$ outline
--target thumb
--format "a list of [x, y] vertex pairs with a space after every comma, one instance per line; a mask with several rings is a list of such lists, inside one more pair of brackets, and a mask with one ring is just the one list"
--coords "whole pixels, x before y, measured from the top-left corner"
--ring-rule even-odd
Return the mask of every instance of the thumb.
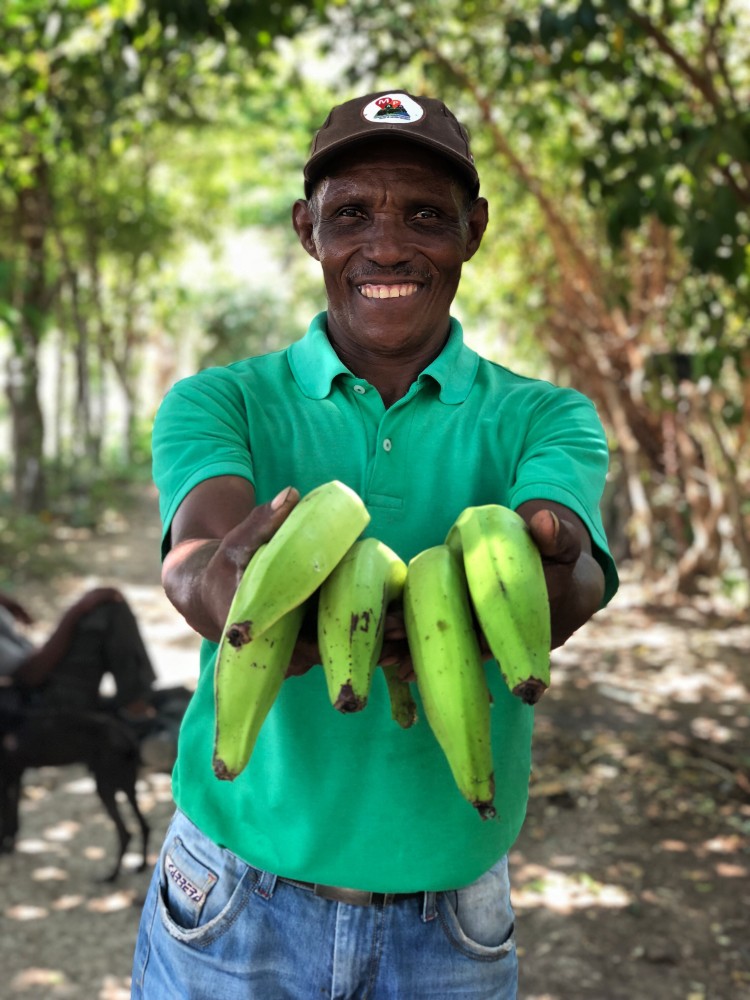
[[553, 562], [565, 564], [575, 563], [580, 555], [581, 549], [580, 541], [574, 527], [568, 521], [559, 518], [552, 509], [544, 509], [535, 513], [528, 524], [532, 537], [544, 559]]

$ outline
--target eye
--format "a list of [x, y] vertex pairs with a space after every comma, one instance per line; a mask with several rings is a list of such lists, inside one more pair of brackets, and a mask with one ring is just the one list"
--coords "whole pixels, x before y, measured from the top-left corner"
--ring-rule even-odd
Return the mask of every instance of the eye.
[[421, 208], [415, 212], [414, 217], [418, 219], [433, 219], [438, 218], [438, 212], [434, 209], [426, 207]]
[[361, 210], [354, 206], [344, 206], [335, 213], [335, 216], [339, 218], [360, 218], [363, 214]]

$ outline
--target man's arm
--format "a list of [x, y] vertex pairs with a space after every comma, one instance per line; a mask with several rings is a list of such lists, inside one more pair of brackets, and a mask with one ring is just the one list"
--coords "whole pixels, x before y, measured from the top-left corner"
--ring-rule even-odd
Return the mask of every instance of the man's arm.
[[10, 595], [0, 591], [0, 607], [5, 608], [17, 621], [27, 625], [32, 624], [33, 620], [28, 611], [14, 598]]
[[561, 504], [544, 500], [532, 500], [521, 504], [517, 510], [529, 526], [531, 534], [541, 553], [550, 601], [552, 632], [552, 649], [560, 646], [599, 609], [604, 593], [604, 573], [592, 554], [591, 538], [585, 524], [573, 511]]
[[162, 582], [167, 596], [193, 629], [207, 639], [218, 642], [235, 592], [245, 568], [258, 547], [269, 540], [300, 499], [297, 490], [288, 486], [269, 503], [256, 506], [254, 489], [248, 480], [234, 476], [222, 476], [206, 480], [196, 486], [181, 503], [170, 526], [170, 549], [163, 563]]

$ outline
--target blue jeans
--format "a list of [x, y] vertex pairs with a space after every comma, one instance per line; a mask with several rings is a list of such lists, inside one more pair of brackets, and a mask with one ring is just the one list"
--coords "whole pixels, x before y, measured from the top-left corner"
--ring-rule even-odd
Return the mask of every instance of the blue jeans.
[[250, 866], [206, 838], [183, 814], [177, 811], [167, 834], [144, 906], [134, 958], [132, 996], [136, 1000], [370, 1000], [516, 1000], [517, 964], [506, 857], [475, 883], [459, 891], [427, 892], [405, 900], [362, 906], [331, 901]]

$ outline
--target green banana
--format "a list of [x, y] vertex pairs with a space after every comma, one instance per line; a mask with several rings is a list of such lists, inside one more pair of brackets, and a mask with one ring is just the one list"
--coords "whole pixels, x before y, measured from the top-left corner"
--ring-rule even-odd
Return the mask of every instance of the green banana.
[[479, 623], [492, 653], [497, 660], [508, 688], [527, 704], [535, 704], [550, 684], [550, 609], [541, 556], [522, 517], [500, 504], [465, 508], [449, 531], [446, 542], [455, 554], [462, 554], [471, 599]]
[[260, 547], [246, 567], [230, 607], [225, 632], [227, 640], [232, 646], [240, 646], [260, 636], [288, 612], [306, 601], [318, 588], [342, 558], [369, 522], [370, 516], [361, 498], [352, 489], [335, 480], [315, 488], [301, 499], [268, 543]]
[[386, 614], [389, 605], [401, 595], [406, 574], [406, 564], [386, 545], [374, 537], [356, 541], [320, 587], [318, 609], [318, 642], [331, 704], [341, 713], [361, 711], [367, 703], [373, 674], [383, 647]]
[[238, 646], [229, 642], [226, 630], [219, 646], [214, 678], [215, 722], [213, 769], [216, 776], [223, 780], [234, 780], [245, 768], [250, 758], [263, 723], [281, 688], [305, 614], [305, 605], [301, 604], [287, 612], [264, 632], [250, 642]]
[[403, 597], [406, 631], [414, 668], [427, 719], [449, 763], [455, 782], [463, 795], [477, 810], [482, 819], [494, 818], [494, 778], [490, 726], [490, 697], [477, 636], [475, 632], [463, 568], [446, 544], [425, 549], [409, 562]]

